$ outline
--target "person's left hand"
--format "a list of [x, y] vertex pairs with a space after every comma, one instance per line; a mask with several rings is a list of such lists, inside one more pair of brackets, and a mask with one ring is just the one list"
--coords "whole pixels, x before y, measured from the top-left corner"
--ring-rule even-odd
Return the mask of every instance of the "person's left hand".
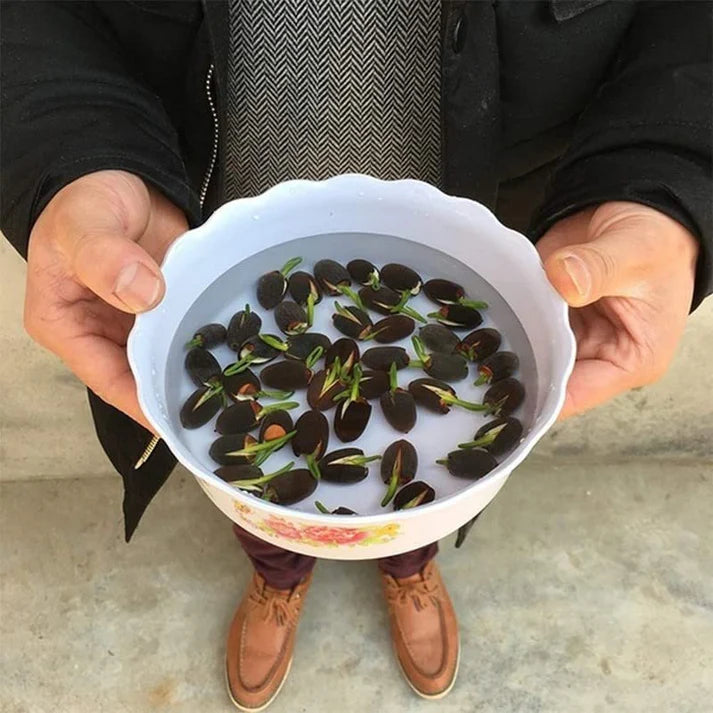
[[654, 382], [666, 372], [682, 335], [691, 304], [699, 245], [694, 236], [680, 224], [657, 210], [632, 202], [609, 202], [579, 212], [556, 223], [537, 243], [549, 279], [570, 306], [570, 320], [577, 342], [577, 358], [567, 389], [567, 396], [560, 419], [588, 410], [627, 390]]

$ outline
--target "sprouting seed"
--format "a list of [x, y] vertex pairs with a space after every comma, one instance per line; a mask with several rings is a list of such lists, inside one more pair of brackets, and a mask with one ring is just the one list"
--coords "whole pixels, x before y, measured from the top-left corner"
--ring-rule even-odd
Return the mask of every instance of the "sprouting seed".
[[340, 506], [335, 509], [331, 511], [319, 501], [315, 501], [315, 506], [318, 511], [324, 514], [341, 515], [357, 515], [357, 513], [349, 508], [342, 506]]
[[479, 376], [474, 385], [490, 384], [511, 376], [519, 369], [519, 358], [515, 353], [508, 351], [499, 351], [483, 360], [478, 369]]
[[377, 289], [379, 286], [379, 269], [366, 259], [354, 259], [349, 262], [346, 267], [349, 274], [354, 281], [360, 285], [369, 286]]
[[322, 299], [322, 294], [321, 289], [315, 278], [307, 272], [301, 271], [297, 271], [290, 275], [288, 283], [288, 288], [290, 295], [295, 302], [303, 307], [307, 306], [310, 294], [314, 305], [318, 304]]
[[374, 340], [380, 343], [392, 343], [400, 340], [412, 334], [415, 328], [414, 320], [410, 317], [400, 314], [396, 314], [380, 320], [374, 324], [372, 331]]
[[404, 389], [398, 387], [397, 367], [393, 363], [389, 371], [390, 383], [390, 389], [380, 397], [380, 404], [385, 418], [394, 429], [400, 432], [407, 433], [414, 427], [417, 418], [416, 403], [411, 393]]
[[381, 268], [380, 275], [381, 281], [393, 290], [400, 292], [407, 290], [413, 295], [419, 294], [422, 284], [421, 277], [412, 269], [401, 264], [393, 263], [389, 263]]
[[350, 306], [344, 307], [337, 302], [335, 302], [336, 313], [332, 315], [332, 320], [335, 327], [337, 329], [348, 337], [358, 340], [365, 340], [372, 337], [373, 329], [373, 325], [371, 320], [367, 313], [355, 306]]
[[360, 482], [369, 474], [367, 466], [371, 461], [380, 460], [381, 456], [365, 456], [362, 450], [357, 448], [343, 448], [331, 452], [322, 457], [318, 464], [322, 479], [326, 481], [345, 484]]
[[336, 409], [334, 421], [334, 427], [337, 437], [343, 442], [353, 442], [362, 435], [369, 421], [372, 408], [368, 401], [360, 393], [361, 368], [357, 365], [354, 369], [351, 386], [347, 398], [341, 400]]
[[[314, 332], [306, 332], [306, 333], [290, 336], [286, 341], [286, 348], [284, 352], [285, 358], [306, 362], [308, 358], [313, 357], [316, 349], [322, 349], [317, 360], [326, 354], [331, 345], [331, 340], [326, 335]], [[314, 360], [310, 367], [317, 363]]]
[[451, 382], [463, 380], [468, 376], [468, 365], [464, 357], [459, 354], [448, 354], [438, 353], [428, 354], [422, 341], [416, 336], [412, 336], [412, 342], [419, 360], [412, 361], [410, 366], [420, 366], [428, 375], [441, 380]]
[[220, 365], [213, 355], [207, 349], [200, 347], [194, 347], [186, 353], [184, 365], [191, 379], [196, 386], [202, 386], [208, 384], [221, 377], [222, 371]]
[[275, 309], [274, 315], [277, 326], [285, 335], [295, 335], [303, 333], [308, 329], [308, 318], [306, 312], [301, 306], [294, 302], [288, 301], [282, 301]]
[[252, 311], [247, 304], [244, 309], [236, 313], [231, 319], [228, 326], [226, 338], [227, 344], [232, 351], [239, 352], [242, 346], [247, 340], [257, 336], [259, 333], [262, 325], [262, 321], [259, 315]]
[[325, 368], [330, 369], [334, 364], [339, 358], [342, 374], [346, 375], [350, 374], [355, 365], [360, 361], [360, 350], [358, 344], [352, 339], [345, 337], [337, 340], [327, 350], [325, 354]]
[[293, 451], [296, 456], [304, 456], [310, 471], [317, 480], [321, 478], [317, 463], [326, 452], [329, 442], [329, 423], [323, 413], [317, 410], [311, 410], [303, 413], [298, 419], [295, 425], [295, 435], [291, 443]]
[[491, 453], [483, 449], [477, 448], [470, 449], [462, 449], [451, 451], [446, 458], [437, 460], [436, 462], [446, 466], [450, 474], [456, 477], [472, 480], [476, 480], [482, 478], [495, 468], [498, 464], [496, 460]]
[[285, 506], [294, 504], [303, 500], [311, 495], [317, 487], [317, 482], [308, 469], [304, 468], [296, 468], [272, 476], [263, 487], [263, 498], [271, 502]]
[[483, 403], [489, 407], [490, 413], [496, 416], [503, 416], [508, 415], [518, 408], [524, 400], [525, 396], [525, 390], [523, 385], [516, 379], [512, 377], [508, 377], [497, 382], [491, 386], [486, 392], [483, 399]]
[[259, 278], [257, 288], [257, 298], [259, 303], [265, 309], [271, 309], [277, 306], [282, 300], [287, 290], [287, 275], [296, 267], [301, 263], [302, 259], [297, 257], [287, 261], [280, 270], [274, 270], [263, 275]]
[[412, 481], [406, 485], [398, 492], [394, 498], [393, 504], [394, 510], [410, 509], [416, 507], [432, 502], [435, 498], [435, 492], [433, 488], [423, 481]]
[[413, 396], [416, 403], [436, 413], [444, 414], [450, 411], [451, 406], [458, 406], [470, 411], [488, 411], [488, 407], [478, 403], [470, 402], [458, 398], [453, 388], [443, 381], [431, 378], [421, 378], [413, 381], [409, 384], [409, 391]]
[[226, 395], [233, 401], [251, 400], [255, 399], [257, 394], [261, 391], [261, 384], [259, 378], [248, 368], [240, 372], [228, 375], [224, 373], [222, 378], [223, 388]]
[[419, 329], [419, 336], [425, 347], [433, 353], [454, 354], [461, 342], [458, 336], [448, 328], [440, 324], [429, 324]]
[[299, 402], [283, 402], [262, 406], [256, 401], [239, 401], [225, 409], [218, 418], [216, 424], [216, 431], [223, 435], [248, 432], [256, 428], [262, 418], [273, 411], [293, 409], [299, 406]]
[[458, 351], [471, 361], [478, 362], [487, 358], [496, 352], [500, 347], [502, 340], [500, 332], [493, 328], [481, 328], [473, 331], [463, 338], [458, 346]]
[[309, 385], [312, 377], [312, 371], [302, 362], [294, 360], [287, 360], [273, 363], [262, 369], [260, 373], [260, 378], [263, 384], [271, 388], [292, 391], [305, 388]]
[[294, 431], [290, 431], [281, 437], [261, 442], [249, 433], [241, 433], [222, 435], [213, 442], [209, 450], [210, 457], [216, 462], [222, 465], [239, 465], [252, 463], [259, 466], [273, 453], [285, 446], [294, 435]]
[[259, 442], [273, 441], [284, 436], [291, 431], [295, 430], [292, 417], [288, 411], [284, 410], [278, 410], [267, 415], [260, 421]]
[[461, 285], [446, 279], [433, 279], [426, 282], [423, 287], [424, 293], [433, 301], [438, 304], [443, 305], [457, 304], [477, 309], [484, 309], [489, 306], [486, 302], [468, 299], [464, 289]]
[[340, 360], [337, 357], [329, 369], [322, 370], [313, 375], [307, 393], [307, 401], [311, 408], [323, 411], [331, 409], [335, 404], [334, 397], [344, 389], [344, 382], [342, 378], [342, 369]]
[[406, 350], [401, 347], [386, 346], [388, 347], [373, 347], [365, 351], [362, 357], [362, 363], [370, 369], [380, 371], [388, 371], [394, 363], [397, 369], [401, 369], [407, 367], [410, 362], [410, 358]]
[[382, 480], [388, 487], [381, 504], [382, 507], [386, 506], [393, 498], [398, 488], [412, 481], [415, 477], [418, 466], [418, 458], [417, 451], [411, 443], [403, 438], [390, 444], [384, 452], [380, 466]]
[[226, 339], [227, 330], [222, 324], [216, 323], [212, 323], [203, 326], [196, 331], [187, 345], [188, 348], [199, 347], [206, 349], [211, 349], [223, 343]]
[[494, 419], [485, 424], [476, 432], [472, 441], [458, 444], [458, 448], [483, 448], [495, 455], [503, 455], [512, 449], [520, 442], [523, 432], [522, 423], [516, 418], [507, 416]]
[[331, 296], [341, 295], [340, 286], [349, 286], [351, 283], [351, 279], [346, 269], [341, 265], [335, 261], [330, 259], [322, 259], [317, 262], [314, 267], [314, 275], [323, 292]]
[[435, 319], [442, 324], [455, 329], [472, 329], [480, 325], [482, 321], [482, 316], [478, 310], [462, 305], [457, 304], [453, 305], [443, 305], [437, 312], [429, 313], [427, 316]]
[[382, 394], [386, 393], [390, 388], [388, 371], [363, 371], [360, 381], [360, 392], [362, 396], [368, 400], [380, 398]]
[[364, 287], [359, 290], [359, 296], [363, 304], [370, 309], [383, 315], [388, 315], [393, 314], [392, 309], [398, 305], [401, 299], [401, 294], [383, 285], [377, 288], [369, 287]]
[[194, 429], [204, 425], [212, 419], [221, 407], [222, 399], [222, 385], [210, 385], [200, 387], [190, 395], [183, 405], [180, 412], [180, 420], [183, 427], [187, 429]]
[[264, 335], [260, 334], [252, 337], [245, 341], [238, 351], [238, 360], [234, 363], [228, 366], [224, 371], [224, 375], [230, 376], [236, 373], [240, 373], [253, 364], [257, 365], [267, 363], [275, 359], [283, 352], [273, 345], [278, 344], [283, 344], [279, 338], [273, 335]]

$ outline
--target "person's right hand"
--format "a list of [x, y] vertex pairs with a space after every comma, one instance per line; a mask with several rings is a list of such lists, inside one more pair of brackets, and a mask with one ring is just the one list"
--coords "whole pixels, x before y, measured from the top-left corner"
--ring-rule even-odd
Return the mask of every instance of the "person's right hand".
[[138, 405], [135, 383], [128, 363], [125, 345], [135, 314], [153, 308], [163, 297], [164, 283], [159, 267], [168, 246], [188, 228], [184, 214], [160, 193], [131, 173], [107, 170], [86, 175], [67, 185], [55, 195], [37, 219], [30, 236], [24, 318], [26, 330], [33, 339], [57, 355], [99, 397], [150, 428]]

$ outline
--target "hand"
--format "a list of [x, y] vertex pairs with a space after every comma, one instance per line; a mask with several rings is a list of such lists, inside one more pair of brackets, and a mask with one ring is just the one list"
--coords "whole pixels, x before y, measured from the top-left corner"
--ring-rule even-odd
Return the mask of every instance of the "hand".
[[699, 245], [694, 236], [679, 223], [658, 211], [640, 204], [627, 202], [610, 202], [581, 211], [558, 222], [536, 244], [550, 281], [571, 307], [570, 320], [577, 342], [577, 359], [567, 389], [567, 396], [560, 418], [583, 412], [627, 390], [654, 382], [666, 372], [682, 335], [691, 304]]
[[77, 179], [57, 193], [38, 217], [30, 236], [25, 306], [25, 328], [33, 339], [59, 356], [74, 373], [101, 398], [150, 428], [138, 405], [135, 383], [126, 356], [126, 342], [135, 314], [153, 308], [163, 297], [164, 284], [159, 265], [169, 245], [188, 228], [185, 216], [157, 190], [149, 187], [137, 176], [121, 171], [100, 171]]

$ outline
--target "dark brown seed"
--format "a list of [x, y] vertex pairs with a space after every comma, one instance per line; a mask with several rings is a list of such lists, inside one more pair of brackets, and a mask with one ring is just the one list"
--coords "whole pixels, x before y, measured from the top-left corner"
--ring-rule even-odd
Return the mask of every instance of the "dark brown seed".
[[[343, 448], [331, 452], [319, 460], [318, 465], [322, 479], [328, 482], [347, 484], [359, 482], [368, 476], [368, 468], [364, 465], [360, 464], [364, 458], [364, 454], [362, 450], [357, 448]], [[356, 458], [357, 463], [350, 462], [350, 458]]]
[[451, 354], [455, 352], [460, 343], [459, 337], [446, 327], [439, 324], [429, 324], [419, 329], [419, 337], [427, 349], [432, 352], [437, 353]]
[[437, 313], [433, 313], [428, 316], [434, 316], [441, 324], [456, 329], [471, 329], [480, 325], [482, 321], [482, 316], [479, 311], [471, 307], [458, 304], [452, 305], [443, 305]]
[[383, 285], [376, 289], [369, 287], [364, 287], [360, 289], [358, 294], [365, 306], [380, 314], [387, 315], [393, 314], [391, 309], [400, 303], [400, 294]]
[[257, 416], [261, 407], [256, 401], [239, 401], [228, 407], [221, 413], [216, 422], [216, 431], [223, 435], [229, 435], [249, 432], [255, 428], [258, 424], [258, 420]]
[[342, 307], [342, 312], [333, 314], [332, 319], [335, 328], [347, 336], [353, 339], [360, 340], [364, 339], [372, 333], [372, 322], [367, 313], [354, 306]]
[[226, 338], [226, 329], [222, 324], [216, 323], [211, 323], [204, 326], [197, 330], [188, 344], [188, 347], [202, 347], [205, 349], [210, 349], [215, 347], [224, 342]]
[[431, 378], [421, 378], [412, 381], [408, 387], [409, 392], [412, 394], [417, 404], [422, 406], [436, 413], [444, 414], [450, 412], [450, 407], [434, 389], [442, 390], [455, 395], [455, 390], [445, 382]]
[[465, 297], [465, 290], [458, 284], [446, 279], [433, 279], [427, 281], [423, 287], [424, 293], [433, 301], [438, 304], [444, 305], [449, 304], [457, 304], [459, 300]]
[[264, 497], [272, 502], [286, 506], [294, 504], [303, 500], [314, 492], [317, 487], [318, 482], [307, 468], [297, 468], [277, 476], [266, 483], [264, 487]]
[[[266, 343], [258, 336], [253, 336], [244, 342], [239, 352], [240, 359], [250, 359], [251, 363], [258, 364], [270, 362], [279, 356], [282, 352]], [[272, 336], [279, 341], [279, 338], [273, 335], [268, 336]]]
[[265, 274], [259, 278], [257, 289], [257, 300], [264, 309], [272, 309], [278, 305], [283, 299], [287, 289], [287, 280], [283, 274], [279, 271], [275, 270]]
[[308, 388], [307, 396], [307, 400], [311, 408], [323, 411], [329, 410], [336, 405], [334, 397], [345, 389], [345, 383], [339, 379], [330, 381], [328, 379], [330, 371], [326, 370], [321, 370], [313, 375], [312, 379]]
[[365, 351], [362, 357], [362, 363], [370, 369], [380, 371], [388, 371], [392, 363], [396, 365], [397, 369], [405, 368], [410, 363], [410, 357], [404, 348], [400, 347], [374, 347]]
[[231, 455], [231, 453], [237, 452], [257, 443], [257, 441], [252, 435], [245, 433], [238, 433], [230, 435], [225, 435], [218, 438], [213, 442], [209, 450], [210, 457], [216, 462], [222, 465], [234, 465], [249, 464], [252, 460], [254, 456], [238, 455]]
[[405, 315], [396, 314], [380, 320], [374, 324], [372, 331], [375, 341], [381, 343], [392, 343], [398, 341], [411, 335], [415, 328], [415, 323], [413, 319]]
[[352, 442], [358, 439], [364, 431], [370, 418], [372, 407], [365, 398], [361, 397], [354, 400], [348, 398], [343, 400], [339, 403], [335, 414], [334, 425], [335, 432], [338, 438], [343, 442]]
[[515, 353], [507, 351], [501, 351], [491, 355], [482, 362], [478, 369], [479, 377], [475, 384], [490, 384], [511, 376], [519, 369], [519, 359]]
[[349, 338], [340, 338], [334, 342], [325, 354], [325, 368], [330, 369], [338, 358], [344, 373], [350, 373], [355, 365], [359, 362], [360, 356], [360, 350], [358, 344], [353, 340]]
[[219, 378], [222, 373], [220, 365], [213, 355], [207, 349], [200, 347], [194, 347], [187, 352], [184, 362], [185, 367], [191, 379], [197, 387], [205, 385], [212, 380]]
[[496, 329], [490, 328], [482, 328], [473, 331], [464, 338], [460, 343], [458, 347], [458, 351], [471, 361], [480, 361], [494, 354], [500, 347], [502, 339], [500, 334]]
[[222, 402], [222, 396], [220, 392], [216, 391], [211, 386], [203, 386], [192, 393], [185, 402], [182, 407], [180, 413], [180, 420], [183, 427], [187, 429], [194, 429], [204, 425], [210, 421], [219, 410]]
[[334, 511], [333, 509], [332, 514], [337, 515], [356, 515], [358, 514], [354, 511], [343, 506], [339, 506]]
[[262, 321], [259, 315], [247, 308], [236, 313], [230, 320], [226, 337], [229, 348], [238, 353], [243, 344], [249, 339], [256, 336], [259, 332], [262, 325]]
[[321, 347], [326, 355], [331, 345], [331, 340], [326, 335], [314, 332], [306, 332], [306, 333], [290, 336], [287, 340], [288, 347], [284, 354], [285, 358], [304, 361], [312, 354], [317, 347]]
[[369, 285], [378, 284], [379, 278], [379, 270], [369, 261], [362, 259], [353, 259], [347, 265], [347, 270], [352, 279], [357, 283], [363, 285]]
[[416, 403], [413, 396], [407, 390], [398, 387], [396, 390], [391, 390], [383, 394], [380, 398], [380, 402], [383, 414], [390, 425], [396, 430], [403, 433], [408, 433], [415, 425], [417, 416], [416, 407]]
[[523, 433], [523, 427], [520, 421], [513, 417], [501, 417], [493, 420], [482, 426], [475, 434], [473, 440], [475, 442], [482, 442], [481, 447], [487, 450], [494, 455], [503, 455], [519, 444]]
[[372, 400], [378, 398], [383, 394], [389, 390], [389, 376], [387, 371], [366, 371], [362, 373], [359, 390], [361, 395], [368, 400]]
[[329, 423], [323, 413], [317, 410], [304, 411], [295, 424], [296, 433], [291, 441], [292, 448], [295, 455], [313, 456], [317, 461], [325, 454], [329, 441]]
[[394, 510], [408, 509], [426, 504], [432, 502], [435, 498], [435, 492], [432, 487], [422, 481], [413, 481], [401, 489], [394, 498], [393, 504]]
[[456, 477], [472, 480], [476, 480], [482, 478], [495, 468], [498, 464], [496, 460], [491, 453], [483, 449], [474, 448], [472, 449], [463, 449], [452, 451], [448, 454], [447, 459], [438, 462], [446, 465], [450, 474]]
[[418, 456], [415, 448], [410, 442], [404, 439], [400, 439], [389, 445], [383, 455], [380, 467], [381, 476], [383, 481], [388, 487], [385, 495], [381, 502], [382, 507], [387, 505], [395, 495], [397, 489], [414, 479], [418, 466]]
[[314, 275], [323, 292], [331, 296], [336, 296], [340, 294], [339, 286], [347, 286], [351, 285], [351, 280], [349, 274], [345, 268], [334, 260], [328, 259], [318, 260], [314, 267]]
[[454, 382], [464, 380], [468, 375], [468, 365], [466, 359], [459, 354], [449, 354], [435, 353], [429, 356], [429, 363], [423, 366], [424, 371], [432, 377], [438, 379], [449, 382]]
[[389, 263], [381, 268], [380, 275], [381, 281], [386, 285], [397, 292], [408, 291], [414, 295], [418, 294], [422, 285], [421, 277], [412, 269], [406, 266], [395, 263]]
[[293, 420], [289, 412], [285, 410], [278, 410], [268, 414], [260, 421], [259, 440], [261, 442], [271, 441], [282, 437], [293, 430]]
[[510, 377], [501, 380], [492, 385], [486, 392], [483, 399], [483, 403], [492, 407], [492, 413], [497, 416], [503, 416], [508, 415], [518, 408], [524, 400], [525, 396], [525, 390], [523, 385], [515, 378]]
[[306, 388], [309, 384], [312, 377], [312, 371], [307, 368], [303, 362], [294, 360], [286, 360], [271, 364], [264, 368], [260, 373], [260, 378], [263, 385], [275, 389], [290, 391]]
[[288, 290], [293, 300], [299, 305], [305, 307], [310, 294], [313, 296], [314, 304], [318, 304], [322, 299], [322, 292], [317, 282], [312, 275], [303, 271], [298, 271], [291, 274], [288, 283]]
[[302, 334], [308, 327], [307, 316], [303, 308], [295, 302], [289, 301], [282, 301], [275, 309], [274, 315], [277, 326], [284, 334], [291, 335]]
[[[226, 482], [231, 482], [239, 480], [244, 480], [261, 478], [264, 474], [260, 467], [249, 463], [244, 464], [240, 464], [224, 465], [215, 470], [214, 473]], [[234, 438], [232, 437], [224, 437], [227, 438]]]
[[252, 400], [261, 389], [260, 380], [249, 368], [241, 372], [228, 376], [223, 375], [222, 380], [224, 390], [226, 394], [231, 400], [236, 401]]

